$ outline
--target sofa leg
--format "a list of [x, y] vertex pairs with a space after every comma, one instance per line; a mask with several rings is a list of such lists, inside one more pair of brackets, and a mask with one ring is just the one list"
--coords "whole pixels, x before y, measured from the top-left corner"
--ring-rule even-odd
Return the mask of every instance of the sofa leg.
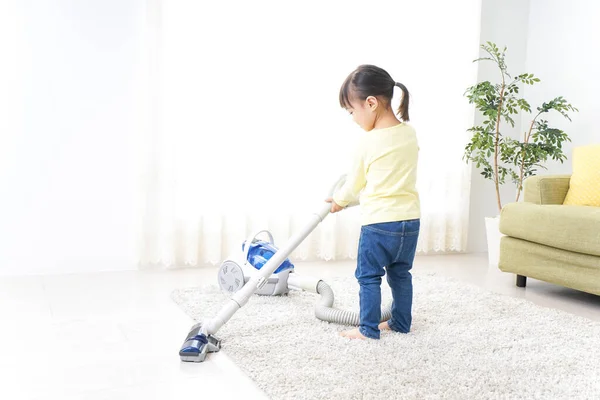
[[525, 276], [520, 275], [516, 275], [516, 286], [519, 287], [526, 287], [526, 283], [527, 277]]

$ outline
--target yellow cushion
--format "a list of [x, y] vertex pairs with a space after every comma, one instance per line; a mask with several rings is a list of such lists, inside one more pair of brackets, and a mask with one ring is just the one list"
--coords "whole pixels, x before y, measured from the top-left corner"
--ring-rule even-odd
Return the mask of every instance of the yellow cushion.
[[564, 202], [565, 205], [596, 206], [600, 208], [600, 145], [587, 146], [575, 148], [573, 154], [573, 174], [571, 178], [568, 192]]

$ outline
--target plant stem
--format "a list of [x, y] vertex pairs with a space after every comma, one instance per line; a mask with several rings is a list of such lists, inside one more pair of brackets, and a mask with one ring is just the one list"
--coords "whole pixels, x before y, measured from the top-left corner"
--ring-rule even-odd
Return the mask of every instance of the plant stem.
[[498, 164], [499, 150], [499, 129], [501, 117], [501, 111], [504, 99], [505, 83], [504, 71], [502, 71], [502, 86], [500, 94], [500, 99], [497, 112], [496, 130], [495, 134], [494, 167], [494, 179], [497, 198], [497, 203], [499, 212], [503, 211], [502, 210], [502, 204], [500, 195], [499, 182], [499, 168]]
[[520, 169], [520, 173], [517, 191], [516, 202], [519, 202], [520, 196], [522, 189], [524, 174], [524, 168], [526, 153], [526, 146], [528, 145], [536, 119], [542, 113], [540, 112], [535, 116], [530, 125], [529, 131], [525, 133], [523, 150], [522, 151], [522, 155]]

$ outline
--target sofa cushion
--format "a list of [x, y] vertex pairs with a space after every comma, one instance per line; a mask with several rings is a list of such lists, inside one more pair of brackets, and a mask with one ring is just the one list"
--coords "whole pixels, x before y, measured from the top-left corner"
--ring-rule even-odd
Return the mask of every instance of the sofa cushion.
[[500, 232], [508, 236], [565, 250], [591, 255], [600, 256], [600, 208], [596, 207], [556, 205], [538, 205], [530, 203], [512, 203], [506, 205], [502, 211], [500, 221]]
[[600, 145], [593, 145], [574, 148], [573, 153], [573, 173], [570, 182], [570, 186], [564, 202], [565, 205], [593, 206], [600, 207]]

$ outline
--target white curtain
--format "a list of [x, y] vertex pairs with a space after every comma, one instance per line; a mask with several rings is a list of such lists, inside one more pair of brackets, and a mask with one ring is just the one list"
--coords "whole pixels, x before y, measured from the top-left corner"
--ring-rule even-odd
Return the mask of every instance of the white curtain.
[[[253, 231], [266, 228], [274, 234], [276, 243], [285, 241], [322, 203], [332, 182], [347, 169], [350, 154], [361, 132], [338, 104], [338, 89], [347, 74], [360, 64], [371, 63], [382, 67], [411, 90], [411, 120], [418, 133], [421, 148], [419, 180], [423, 216], [419, 252], [465, 251], [468, 221], [469, 169], [461, 160], [467, 129], [472, 122], [471, 108], [461, 94], [476, 80], [476, 67], [470, 62], [478, 55], [480, 0], [465, 0], [461, 2], [392, 0], [386, 1], [244, 1], [150, 0], [148, 11], [148, 56], [147, 83], [140, 115], [145, 122], [139, 144], [144, 163], [142, 238], [139, 255], [141, 265], [189, 266], [216, 264], [241, 246], [242, 241]], [[360, 227], [358, 208], [329, 216], [291, 256], [295, 260], [355, 258]]]

